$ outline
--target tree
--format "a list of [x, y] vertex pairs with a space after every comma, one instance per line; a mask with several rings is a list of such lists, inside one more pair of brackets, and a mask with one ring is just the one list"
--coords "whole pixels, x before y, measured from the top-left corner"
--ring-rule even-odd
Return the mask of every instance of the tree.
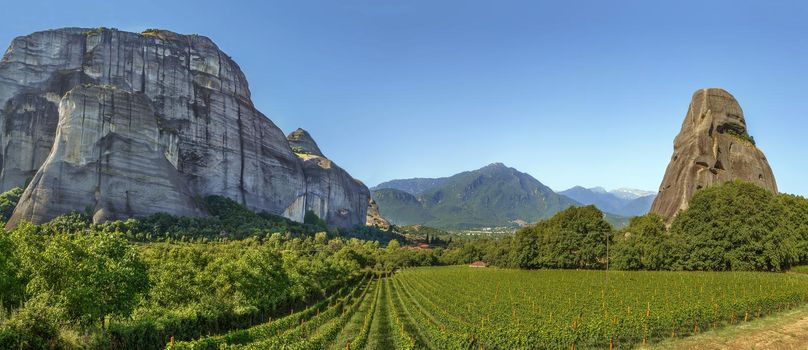
[[624, 270], [637, 270], [646, 269], [651, 270], [666, 269], [666, 252], [665, 243], [667, 231], [664, 220], [656, 214], [650, 214], [643, 216], [635, 217], [631, 219], [629, 226], [620, 231], [617, 236], [611, 254], [612, 268]]
[[606, 243], [611, 237], [612, 228], [603, 218], [603, 214], [595, 207], [590, 205], [583, 207], [572, 207], [562, 211], [549, 219], [518, 231], [513, 237], [511, 245], [511, 262], [514, 266], [524, 268], [599, 268], [605, 264], [606, 254]]
[[327, 231], [327, 223], [318, 216], [314, 211], [308, 210], [304, 216], [304, 224], [311, 225], [316, 227], [323, 231]]
[[22, 188], [17, 187], [9, 190], [1, 194], [0, 195], [0, 216], [2, 216], [3, 222], [7, 222], [11, 216], [23, 192]]
[[672, 237], [681, 239], [686, 245], [687, 256], [683, 266], [688, 270], [783, 271], [799, 261], [800, 255], [798, 249], [801, 238], [796, 235], [786, 213], [797, 215], [795, 210], [787, 209], [784, 205], [789, 200], [778, 200], [774, 194], [753, 184], [737, 181], [733, 181], [697, 191], [690, 201], [688, 209], [680, 213], [675, 219], [670, 229]]
[[29, 274], [30, 280], [27, 286], [27, 293], [32, 295], [51, 294], [56, 304], [65, 310], [68, 317], [85, 324], [100, 322], [103, 326], [103, 320], [110, 315], [127, 316], [147, 291], [149, 285], [145, 266], [132, 246], [118, 233], [85, 232], [80, 234], [59, 233], [51, 235], [41, 234], [34, 225], [22, 223], [12, 233], [18, 248], [25, 244], [24, 249], [19, 249], [22, 269]]
[[4, 232], [0, 232], [0, 307], [16, 306], [22, 300], [24, 288], [24, 284], [20, 277], [19, 270], [19, 261], [13, 243], [8, 234]]

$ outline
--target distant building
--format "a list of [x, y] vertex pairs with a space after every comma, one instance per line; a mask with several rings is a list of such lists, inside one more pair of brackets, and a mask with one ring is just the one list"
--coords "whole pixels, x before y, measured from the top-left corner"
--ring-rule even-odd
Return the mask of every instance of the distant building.
[[484, 268], [488, 266], [489, 265], [485, 262], [481, 261], [475, 261], [468, 266], [471, 267], [479, 267]]

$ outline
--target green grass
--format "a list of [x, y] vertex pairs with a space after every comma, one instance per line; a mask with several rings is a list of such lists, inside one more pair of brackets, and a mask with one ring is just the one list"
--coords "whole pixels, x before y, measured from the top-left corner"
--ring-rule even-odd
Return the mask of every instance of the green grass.
[[790, 269], [790, 272], [804, 274], [808, 274], [808, 265], [802, 265], [800, 266], [795, 266]]

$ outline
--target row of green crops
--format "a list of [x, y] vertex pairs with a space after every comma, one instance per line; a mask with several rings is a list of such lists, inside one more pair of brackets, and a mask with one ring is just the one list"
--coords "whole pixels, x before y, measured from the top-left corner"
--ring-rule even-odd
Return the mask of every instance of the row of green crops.
[[681, 337], [732, 324], [740, 323], [798, 306], [808, 299], [808, 277], [791, 274], [736, 272], [613, 272], [561, 270], [526, 271], [460, 267], [411, 268], [395, 274], [392, 285], [412, 322], [412, 339], [427, 339], [419, 344], [424, 348], [457, 349], [483, 348], [492, 349], [616, 348], [626, 348], [671, 337]]
[[173, 345], [173, 349], [376, 349], [381, 347], [404, 349], [548, 349], [627, 348], [672, 337], [682, 337], [725, 326], [745, 322], [798, 306], [808, 300], [808, 276], [795, 274], [736, 272], [621, 272], [554, 270], [525, 271], [455, 266], [405, 269], [384, 277], [368, 277], [297, 313], [251, 328]]
[[365, 277], [358, 283], [352, 286], [343, 288], [324, 300], [308, 307], [304, 310], [260, 325], [219, 335], [206, 337], [195, 341], [179, 342], [167, 345], [167, 349], [177, 350], [184, 349], [302, 349], [323, 349], [335, 340], [336, 336], [361, 307], [367, 303], [371, 303], [371, 310], [378, 300], [378, 290], [379, 278]]

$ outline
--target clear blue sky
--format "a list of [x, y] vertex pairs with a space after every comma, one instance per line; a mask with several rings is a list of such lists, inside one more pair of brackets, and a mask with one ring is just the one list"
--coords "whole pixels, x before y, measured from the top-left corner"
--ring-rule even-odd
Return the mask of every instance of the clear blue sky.
[[0, 42], [7, 43], [14, 37], [38, 30], [68, 26], [103, 26], [135, 31], [153, 27], [208, 36], [239, 63], [249, 79], [255, 104], [287, 133], [300, 126], [310, 131], [327, 155], [369, 186], [393, 178], [445, 176], [498, 161], [527, 172], [557, 191], [576, 185], [657, 189], [672, 152], [672, 142], [682, 123], [692, 92], [703, 87], [724, 87], [736, 96], [744, 109], [750, 131], [771, 163], [781, 191], [808, 196], [808, 4], [796, 1], [668, 1], [662, 6], [659, 1], [379, 1], [146, 1], [72, 1], [11, 1], [3, 4], [4, 20], [0, 22]]

